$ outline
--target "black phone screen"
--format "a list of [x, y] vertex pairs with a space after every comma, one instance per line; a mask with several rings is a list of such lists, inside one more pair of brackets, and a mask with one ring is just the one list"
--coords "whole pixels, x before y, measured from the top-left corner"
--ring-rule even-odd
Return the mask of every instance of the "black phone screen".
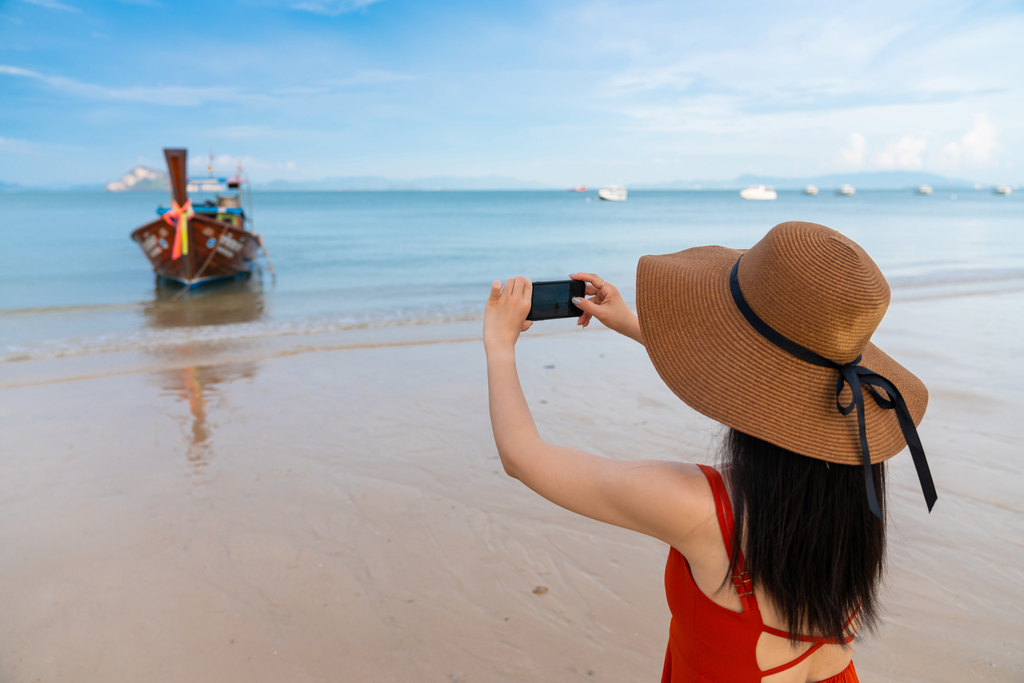
[[552, 281], [534, 282], [530, 312], [527, 319], [536, 320], [577, 317], [582, 315], [582, 311], [572, 303], [572, 298], [585, 296], [585, 283], [577, 280], [564, 280], [562, 281]]

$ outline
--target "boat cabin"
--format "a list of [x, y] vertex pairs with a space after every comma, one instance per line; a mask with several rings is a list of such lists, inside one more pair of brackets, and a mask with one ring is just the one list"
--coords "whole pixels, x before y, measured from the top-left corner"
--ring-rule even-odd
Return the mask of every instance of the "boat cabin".
[[[187, 190], [192, 201], [192, 208], [194, 212], [240, 229], [246, 229], [246, 222], [251, 214], [251, 195], [248, 180], [240, 177], [227, 178], [213, 177], [190, 177], [187, 181]], [[171, 210], [162, 206], [157, 209], [157, 214], [161, 216]]]

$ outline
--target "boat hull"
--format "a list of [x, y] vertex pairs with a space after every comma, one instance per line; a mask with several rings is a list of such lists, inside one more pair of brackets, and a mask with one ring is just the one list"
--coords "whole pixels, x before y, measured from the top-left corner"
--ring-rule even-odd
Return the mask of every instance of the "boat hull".
[[622, 188], [603, 188], [598, 191], [598, 196], [601, 200], [608, 201], [626, 201], [628, 197], [627, 189]]
[[764, 186], [753, 186], [745, 189], [740, 192], [740, 196], [744, 199], [749, 200], [774, 200], [777, 198], [777, 194], [773, 189], [767, 188]]
[[140, 227], [131, 232], [131, 237], [140, 247], [150, 262], [155, 273], [162, 279], [188, 287], [195, 287], [212, 282], [242, 277], [250, 273], [259, 249], [257, 237], [245, 230], [204, 216], [194, 215], [188, 222], [188, 253], [180, 255], [178, 259], [172, 259], [172, 250], [175, 228], [160, 218]]

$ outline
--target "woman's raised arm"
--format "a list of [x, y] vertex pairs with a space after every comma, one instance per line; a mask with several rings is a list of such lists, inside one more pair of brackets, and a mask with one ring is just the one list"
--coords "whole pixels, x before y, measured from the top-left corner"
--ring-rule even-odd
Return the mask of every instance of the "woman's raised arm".
[[503, 289], [499, 281], [493, 284], [485, 311], [484, 340], [487, 356], [490, 417], [496, 445], [506, 472], [555, 504], [587, 517], [650, 535], [683, 550], [693, 529], [706, 520], [707, 484], [705, 477], [695, 465], [657, 461], [617, 461], [570, 448], [549, 444], [540, 437], [519, 381], [515, 359], [515, 344], [521, 331], [530, 327], [525, 319], [530, 307], [532, 284], [528, 279], [520, 277], [507, 281]]

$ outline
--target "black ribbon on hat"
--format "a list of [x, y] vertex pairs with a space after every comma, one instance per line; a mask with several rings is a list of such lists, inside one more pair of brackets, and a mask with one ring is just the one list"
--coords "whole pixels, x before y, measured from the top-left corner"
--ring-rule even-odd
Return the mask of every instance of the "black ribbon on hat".
[[[871, 512], [878, 518], [882, 518], [875, 488], [866, 431], [864, 398], [861, 386], [866, 386], [879, 407], [886, 410], [894, 410], [901, 430], [911, 452], [929, 512], [937, 499], [937, 495], [922, 445], [911, 415], [901, 394], [889, 380], [860, 364], [862, 356], [847, 364], [840, 364], [824, 357], [794, 342], [775, 330], [756, 315], [744, 299], [738, 281], [738, 271], [739, 259], [732, 268], [730, 279], [730, 289], [735, 303], [747, 321], [761, 336], [791, 355], [813, 365], [836, 369], [839, 373], [836, 388], [836, 407], [844, 417], [856, 409], [866, 488]], [[850, 403], [844, 406], [840, 399], [843, 388], [848, 384], [853, 395]], [[887, 398], [882, 396], [875, 387], [886, 393]]]

